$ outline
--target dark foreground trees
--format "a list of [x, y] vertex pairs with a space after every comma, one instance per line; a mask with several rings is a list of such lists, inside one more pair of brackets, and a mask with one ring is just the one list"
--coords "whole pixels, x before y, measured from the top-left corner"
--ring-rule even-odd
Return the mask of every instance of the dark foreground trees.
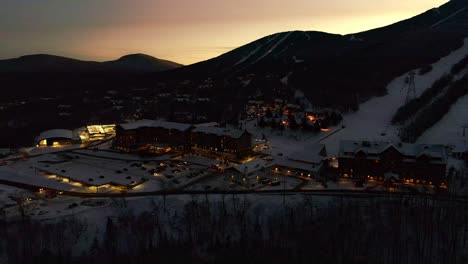
[[[54, 223], [44, 223], [26, 220], [19, 223], [1, 223], [1, 255], [10, 263], [309, 263], [467, 263], [468, 227], [468, 207], [466, 203], [453, 200], [442, 201], [419, 197], [365, 198], [336, 197], [331, 198], [306, 195], [286, 198], [285, 204], [282, 198], [267, 196], [235, 196], [227, 195], [214, 200], [209, 196], [196, 196], [179, 208], [164, 209], [162, 205], [156, 203], [153, 210], [139, 214], [126, 211], [97, 223], [83, 223], [73, 218]], [[272, 200], [258, 207], [257, 198]], [[95, 232], [100, 224], [102, 230]]]

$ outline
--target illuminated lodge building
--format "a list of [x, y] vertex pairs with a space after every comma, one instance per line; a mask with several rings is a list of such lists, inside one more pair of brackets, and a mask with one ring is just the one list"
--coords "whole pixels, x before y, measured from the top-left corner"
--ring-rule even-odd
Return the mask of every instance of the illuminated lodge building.
[[153, 152], [163, 153], [175, 149], [187, 149], [190, 136], [189, 131], [193, 126], [186, 124], [149, 120], [141, 120], [131, 123], [120, 124], [116, 128], [116, 137], [114, 141], [114, 148], [122, 151], [129, 152], [137, 151], [143, 148], [154, 150]]
[[219, 152], [224, 152], [224, 153], [242, 157], [246, 156], [251, 152], [252, 146], [251, 141], [252, 135], [245, 130], [228, 130], [218, 127], [207, 127], [201, 126], [193, 129], [190, 134], [190, 139], [192, 152], [206, 155], [215, 154]]
[[413, 144], [400, 143], [395, 145], [388, 142], [358, 141], [345, 140], [340, 142], [340, 148], [338, 157], [339, 165], [339, 170], [342, 176], [366, 180], [368, 179], [373, 180], [388, 181], [404, 183], [425, 184], [439, 186], [446, 186], [446, 177], [447, 155], [445, 148], [441, 145]]
[[126, 152], [131, 152], [146, 149], [153, 150], [154, 153], [163, 153], [175, 150], [187, 153], [191, 153], [216, 156], [222, 154], [232, 158], [237, 158], [247, 156], [251, 151], [251, 139], [252, 135], [246, 131], [236, 130], [228, 130], [219, 127], [168, 122], [148, 120], [141, 120], [131, 123], [121, 124], [116, 127], [116, 137], [114, 143], [114, 148]]
[[36, 145], [39, 147], [58, 147], [81, 143], [80, 137], [70, 130], [62, 129], [52, 129], [54, 130], [49, 130], [41, 133], [36, 139]]

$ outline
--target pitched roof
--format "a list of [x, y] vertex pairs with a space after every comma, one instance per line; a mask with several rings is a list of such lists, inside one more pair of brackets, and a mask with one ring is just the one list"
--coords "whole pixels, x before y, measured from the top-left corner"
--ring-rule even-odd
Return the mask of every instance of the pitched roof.
[[391, 148], [394, 148], [406, 157], [415, 158], [423, 154], [431, 157], [440, 159], [444, 162], [447, 158], [445, 147], [442, 145], [420, 144], [398, 143], [400, 144], [395, 145], [390, 142], [376, 141], [362, 141], [342, 140], [340, 142], [339, 157], [350, 157], [349, 153], [354, 154], [362, 150], [369, 155], [379, 155], [383, 152]]
[[304, 171], [317, 172], [320, 170], [323, 165], [323, 163], [312, 164], [293, 160], [286, 158], [282, 157], [284, 158], [278, 158], [272, 163], [278, 166], [280, 166]]
[[155, 120], [142, 119], [144, 120], [140, 120], [132, 122], [120, 124], [120, 128], [121, 127], [125, 130], [130, 130], [137, 129], [143, 127], [149, 127], [154, 121]]
[[301, 151], [295, 152], [293, 154], [289, 155], [288, 159], [295, 161], [309, 163], [313, 163], [317, 164], [321, 163], [324, 157], [320, 155], [320, 153], [325, 146], [324, 144], [314, 144], [310, 146]]
[[257, 159], [249, 162], [233, 166], [232, 168], [244, 175], [246, 175], [246, 176], [252, 173], [262, 169], [266, 167], [267, 166], [267, 162], [261, 159]]
[[145, 119], [141, 120], [139, 120], [134, 122], [121, 124], [120, 125], [123, 129], [127, 130], [131, 130], [140, 128], [145, 127], [149, 127], [171, 129], [182, 131], [185, 131], [192, 127], [190, 124], [177, 123], [171, 122], [161, 121], [157, 121]]
[[228, 136], [233, 138], [237, 138], [241, 137], [244, 133], [249, 133], [245, 130], [237, 130], [239, 129], [233, 130], [229, 130], [225, 128], [215, 127], [207, 127], [203, 126], [201, 127], [197, 127], [191, 131], [198, 133], [212, 134], [220, 136]]
[[54, 130], [50, 130], [42, 132], [37, 138], [37, 141], [40, 141], [45, 139], [54, 138], [60, 138], [73, 139], [77, 138], [73, 136], [73, 132], [71, 130], [61, 129], [52, 129]]

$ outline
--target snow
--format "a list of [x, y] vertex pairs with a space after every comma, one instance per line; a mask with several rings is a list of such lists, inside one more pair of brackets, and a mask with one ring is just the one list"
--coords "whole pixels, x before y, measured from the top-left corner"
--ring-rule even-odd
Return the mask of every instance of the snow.
[[307, 190], [353, 190], [357, 191], [358, 190], [362, 191], [368, 189], [372, 189], [376, 187], [377, 186], [375, 182], [370, 181], [366, 182], [366, 185], [362, 187], [357, 187], [355, 186], [353, 181], [349, 179], [338, 179], [338, 181], [337, 182], [329, 181], [326, 183], [327, 187], [324, 186], [321, 182], [311, 179], [312, 180], [308, 180], [306, 184], [304, 185], [302, 189]]
[[453, 13], [445, 18], [434, 24], [429, 28], [434, 28], [451, 18], [464, 11], [468, 8], [468, 7], [466, 7]]
[[0, 168], [0, 179], [10, 181], [37, 186], [58, 190], [88, 192], [86, 189], [67, 184], [54, 180], [49, 180], [46, 176], [39, 173], [34, 167], [30, 168], [20, 168], [16, 167], [14, 168], [3, 166], [5, 167]]
[[[418, 143], [428, 143], [459, 146], [464, 146], [468, 148], [467, 144], [468, 136], [468, 95], [458, 99], [458, 100], [451, 108], [449, 112], [443, 117], [444, 118], [428, 130], [418, 139]], [[463, 136], [463, 130], [465, 130], [465, 136]]]
[[65, 161], [53, 164], [43, 163], [36, 163], [35, 167], [40, 170], [82, 182], [86, 182], [92, 185], [99, 186], [113, 183], [124, 186], [129, 186], [135, 183], [141, 183], [143, 178], [148, 178], [150, 179], [155, 178], [145, 170], [143, 170], [139, 167], [132, 167], [126, 162], [105, 159], [105, 160], [93, 157], [89, 157], [82, 155], [75, 155], [73, 160]]
[[252, 64], [255, 64], [267, 56], [273, 51], [284, 41], [293, 33], [292, 31], [285, 34], [285, 36], [279, 40], [266, 52], [259, 58]]
[[242, 87], [244, 87], [244, 88], [250, 85], [250, 84], [252, 80], [250, 79], [242, 81], [241, 82]]
[[[207, 170], [208, 166], [220, 162], [212, 159], [194, 156], [186, 156], [185, 158], [193, 163], [184, 163], [179, 160], [168, 158], [162, 162], [167, 166], [161, 166], [161, 161], [133, 160], [102, 158], [84, 155], [73, 152], [66, 152], [54, 154], [46, 154], [22, 160], [12, 161], [6, 161], [5, 165], [0, 166], [0, 180], [28, 184], [41, 188], [84, 193], [112, 193], [119, 192], [123, 189], [113, 186], [118, 185], [130, 186], [129, 192], [152, 192], [164, 189], [182, 189], [193, 184], [203, 178], [213, 174], [213, 170]], [[205, 167], [194, 163], [208, 163]], [[92, 187], [81, 184], [86, 183]]]
[[266, 161], [261, 159], [256, 159], [258, 160], [254, 160], [241, 164], [232, 167], [241, 173], [245, 175], [249, 175], [251, 173], [259, 170], [266, 167], [267, 166], [267, 162]]
[[9, 197], [14, 197], [18, 195], [20, 193], [25, 192], [24, 190], [17, 188], [9, 186], [4, 185], [0, 185], [0, 207], [6, 207], [14, 205], [16, 205], [16, 201], [13, 200]]
[[166, 160], [170, 158], [170, 156], [168, 155], [159, 156], [146, 158], [145, 157], [141, 157], [138, 155], [126, 153], [122, 153], [113, 151], [105, 150], [90, 150], [85, 149], [81, 150], [76, 150], [72, 152], [84, 155], [91, 156], [98, 158], [102, 158], [119, 160], [134, 161], [155, 161]]
[[303, 91], [299, 89], [296, 89], [294, 93], [294, 97], [295, 99], [300, 101], [300, 104], [304, 106], [307, 109], [312, 108], [313, 105], [312, 104], [309, 100], [305, 95]]
[[64, 129], [52, 129], [54, 130], [50, 130], [42, 132], [37, 138], [38, 141], [45, 139], [54, 138], [63, 138], [72, 139], [76, 138], [73, 135], [73, 131]]
[[[73, 213], [74, 218], [87, 224], [84, 231], [80, 236], [80, 240], [74, 245], [74, 252], [78, 255], [89, 249], [92, 242], [95, 237], [102, 242], [108, 216], [113, 219], [126, 214], [140, 215], [143, 212], [150, 212], [158, 214], [158, 221], [160, 225], [164, 227], [169, 236], [176, 237], [182, 233], [179, 232], [183, 213], [189, 203], [196, 202], [201, 204], [208, 203], [214, 205], [222, 202], [226, 204], [228, 211], [231, 211], [235, 205], [245, 204], [249, 217], [260, 215], [263, 219], [267, 219], [280, 210], [284, 210], [285, 206], [303, 202], [307, 195], [297, 194], [282, 194], [253, 194], [236, 196], [226, 195], [195, 196], [193, 195], [178, 195], [163, 197], [153, 197], [118, 199], [106, 199], [98, 200], [106, 203], [93, 207], [83, 205], [84, 201], [94, 201], [90, 199], [84, 200], [73, 200], [65, 201], [53, 199], [43, 206], [32, 206], [26, 210], [27, 214], [33, 219], [38, 219], [49, 222], [55, 222], [66, 218]], [[306, 200], [316, 208], [321, 208], [330, 206], [330, 202], [336, 199], [332, 196], [321, 196]], [[6, 215], [10, 219], [15, 215], [18, 217], [17, 209], [11, 211]], [[70, 209], [67, 207], [72, 203], [76, 203], [78, 206]], [[48, 212], [42, 216], [38, 214], [39, 211]]]
[[184, 155], [183, 157], [179, 157], [178, 159], [194, 164], [203, 166], [210, 167], [213, 165], [219, 164], [221, 162], [218, 160], [206, 157], [194, 155]]
[[70, 145], [54, 147], [47, 146], [41, 147], [35, 147], [23, 148], [19, 150], [19, 152], [31, 156], [43, 155], [44, 154], [53, 153], [71, 150], [83, 148], [85, 146], [83, 145], [77, 144], [74, 144]]
[[[247, 60], [256, 53], [258, 52], [258, 50], [264, 45], [261, 45], [259, 46], [253, 50], [246, 56], [244, 57], [235, 64], [233, 65], [236, 66], [246, 61]], [[268, 43], [271, 41], [266, 42]], [[276, 36], [275, 37], [276, 39]]]
[[247, 60], [255, 54], [265, 45], [267, 45], [274, 40], [280, 35], [278, 34], [277, 34], [274, 36], [265, 43], [260, 45], [257, 47], [246, 56], [244, 57], [235, 64], [233, 65], [236, 66], [246, 61]]
[[[360, 109], [356, 112], [347, 114], [343, 116], [343, 123], [346, 127], [337, 133], [320, 142], [327, 144], [327, 151], [329, 155], [337, 155], [339, 147], [340, 140], [357, 140], [380, 141], [386, 141], [399, 142], [398, 127], [391, 125], [391, 119], [396, 112], [405, 102], [406, 97], [405, 84], [405, 79], [409, 72], [393, 80], [387, 87], [387, 95], [373, 98], [360, 105]], [[433, 83], [445, 74], [449, 73], [452, 66], [468, 54], [468, 38], [466, 38], [462, 47], [454, 51], [447, 56], [432, 64], [433, 70], [423, 76], [415, 75], [416, 91], [418, 97], [427, 89], [431, 87]]]
[[[304, 181], [300, 179], [292, 177], [283, 176], [279, 176], [280, 185], [265, 185], [262, 187], [258, 189], [261, 190], [279, 190], [277, 191], [284, 190], [289, 190], [297, 188], [301, 187], [300, 186]], [[269, 177], [271, 179], [275, 177]]]
[[295, 57], [294, 55], [292, 58], [295, 63], [302, 63], [306, 60], [301, 59], [297, 59], [296, 55]]
[[287, 75], [284, 77], [280, 79], [280, 82], [284, 85], [288, 85], [289, 83], [289, 78], [292, 74], [292, 72], [289, 72], [288, 75]]

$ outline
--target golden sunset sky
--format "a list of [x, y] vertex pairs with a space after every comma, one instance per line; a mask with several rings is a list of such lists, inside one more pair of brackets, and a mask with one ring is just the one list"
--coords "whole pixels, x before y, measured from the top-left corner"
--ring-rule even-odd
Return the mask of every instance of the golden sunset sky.
[[77, 1], [51, 0], [2, 0], [0, 10], [0, 60], [30, 54], [45, 53], [87, 60], [111, 60], [130, 53], [142, 53], [184, 64], [189, 64], [211, 58], [270, 34], [293, 30], [312, 30], [343, 34], [353, 33], [387, 25], [413, 16], [443, 4], [448, 0], [253, 0], [81, 0]]

